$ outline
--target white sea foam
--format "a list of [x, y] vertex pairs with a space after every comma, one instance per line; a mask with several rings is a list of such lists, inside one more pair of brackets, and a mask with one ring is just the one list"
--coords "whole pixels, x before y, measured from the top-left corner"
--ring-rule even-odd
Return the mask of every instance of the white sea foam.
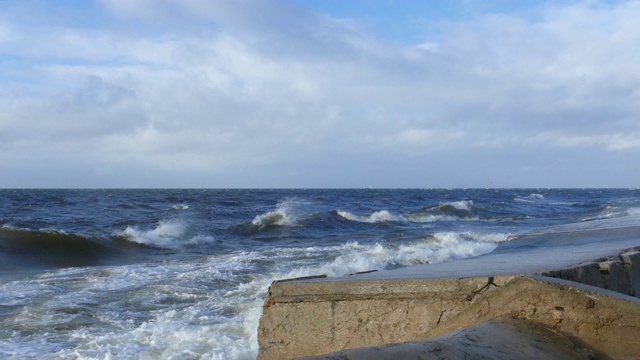
[[470, 211], [473, 205], [473, 201], [471, 200], [463, 200], [465, 201], [460, 201], [452, 202], [444, 204], [442, 205], [450, 205], [459, 210], [463, 210]]
[[133, 227], [127, 227], [124, 231], [124, 235], [126, 236], [132, 241], [147, 245], [166, 248], [177, 247], [176, 240], [184, 234], [186, 227], [182, 221], [176, 220], [161, 220], [154, 229], [148, 230], [143, 230]]
[[532, 193], [525, 197], [517, 196], [513, 197], [515, 201], [529, 203], [537, 203], [545, 199], [545, 196], [541, 194], [536, 193]]
[[189, 206], [186, 204], [177, 204], [172, 207], [172, 209], [177, 210], [185, 210], [189, 209]]
[[425, 238], [425, 240], [397, 246], [386, 246], [382, 244], [362, 245], [355, 243], [349, 243], [345, 245], [340, 255], [331, 262], [322, 266], [319, 271], [330, 276], [336, 276], [363, 271], [384, 269], [388, 267], [407, 266], [430, 263], [438, 263], [450, 260], [475, 256], [491, 251], [496, 247], [498, 242], [505, 241], [507, 236], [502, 234], [482, 234], [436, 233], [433, 237]]
[[459, 217], [447, 215], [436, 215], [421, 213], [417, 214], [409, 214], [402, 216], [409, 221], [417, 223], [424, 223], [437, 222], [441, 221], [443, 222], [448, 221], [471, 220], [478, 220], [474, 217], [472, 218], [462, 219]]
[[632, 216], [640, 216], [640, 208], [636, 207], [631, 207], [633, 208], [628, 208], [626, 212], [627, 212], [627, 215]]
[[338, 215], [348, 220], [352, 221], [369, 223], [373, 223], [391, 221], [397, 221], [402, 219], [392, 214], [386, 210], [382, 210], [373, 213], [367, 216], [356, 215], [346, 211], [337, 211]]

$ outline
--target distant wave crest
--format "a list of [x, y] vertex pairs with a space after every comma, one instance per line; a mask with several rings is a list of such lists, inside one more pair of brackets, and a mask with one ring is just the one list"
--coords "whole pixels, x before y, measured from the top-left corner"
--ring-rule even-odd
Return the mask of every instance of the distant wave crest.
[[476, 220], [479, 218], [473, 214], [473, 201], [468, 200], [464, 201], [459, 201], [444, 203], [440, 203], [436, 205], [430, 206], [411, 213], [399, 215], [395, 215], [386, 210], [377, 211], [369, 215], [356, 215], [350, 212], [337, 210], [335, 213], [339, 216], [347, 220], [368, 223], [374, 223], [392, 221], [404, 221], [420, 223], [428, 222], [445, 221], [470, 220]]
[[389, 212], [385, 210], [378, 211], [366, 216], [362, 216], [356, 215], [346, 211], [338, 211], [334, 212], [340, 217], [350, 221], [362, 222], [367, 223], [374, 223], [390, 221], [396, 221], [400, 219]]
[[425, 222], [446, 221], [469, 220], [478, 220], [478, 217], [474, 213], [474, 203], [470, 200], [463, 201], [459, 201], [442, 203], [421, 209], [421, 210], [404, 215], [405, 218], [414, 222]]
[[541, 201], [546, 199], [544, 195], [537, 193], [532, 193], [527, 196], [525, 196], [513, 195], [513, 199], [516, 201], [520, 202], [533, 203]]

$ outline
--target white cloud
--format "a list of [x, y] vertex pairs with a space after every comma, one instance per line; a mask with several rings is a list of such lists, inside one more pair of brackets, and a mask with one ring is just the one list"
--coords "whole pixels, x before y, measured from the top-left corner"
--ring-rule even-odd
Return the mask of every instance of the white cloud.
[[[408, 166], [413, 161], [454, 149], [459, 156], [494, 156], [492, 151], [508, 148], [515, 167], [521, 154], [576, 148], [591, 148], [617, 152], [638, 152], [640, 128], [640, 26], [636, 25], [640, 2], [632, 1], [609, 5], [592, 2], [541, 6], [533, 19], [516, 14], [493, 14], [441, 25], [437, 40], [427, 38], [421, 45], [403, 44], [373, 37], [352, 20], [329, 18], [284, 1], [134, 1], [102, 0], [106, 10], [98, 27], [55, 26], [27, 27], [8, 15], [0, 27], [0, 42], [10, 58], [0, 59], [10, 77], [0, 77], [0, 153], [22, 155], [2, 157], [2, 166], [11, 166], [16, 158], [36, 165], [55, 154], [58, 162], [72, 161], [101, 169], [131, 163], [150, 171], [177, 168], [202, 174], [228, 172], [249, 177], [273, 167], [301, 168], [305, 158], [331, 165], [334, 172], [354, 171], [345, 154], [377, 162], [382, 153], [391, 166]], [[300, 186], [317, 178], [300, 176]]]

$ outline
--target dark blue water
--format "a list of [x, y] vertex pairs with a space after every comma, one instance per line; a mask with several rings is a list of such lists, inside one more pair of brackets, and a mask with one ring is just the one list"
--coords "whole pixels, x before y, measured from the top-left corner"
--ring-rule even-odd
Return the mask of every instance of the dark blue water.
[[320, 274], [334, 276], [374, 269], [380, 270], [468, 257], [492, 251], [510, 235], [538, 231], [543, 228], [569, 224], [584, 224], [592, 220], [640, 215], [640, 191], [625, 189], [550, 190], [546, 189], [358, 190], [17, 190], [0, 190], [0, 358], [182, 358], [226, 359], [253, 358], [257, 355], [256, 327], [267, 288], [273, 279]]

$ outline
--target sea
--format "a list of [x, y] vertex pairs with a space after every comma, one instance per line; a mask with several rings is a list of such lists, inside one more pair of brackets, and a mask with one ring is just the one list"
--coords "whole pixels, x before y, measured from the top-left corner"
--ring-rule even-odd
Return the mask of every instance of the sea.
[[323, 274], [333, 277], [370, 270], [385, 270], [421, 264], [433, 264], [476, 256], [493, 251], [511, 235], [530, 233], [553, 227], [578, 225], [595, 220], [640, 216], [640, 189], [371, 189], [0, 189], [0, 359], [255, 359], [258, 352], [257, 334], [258, 322], [269, 285], [273, 280]]

